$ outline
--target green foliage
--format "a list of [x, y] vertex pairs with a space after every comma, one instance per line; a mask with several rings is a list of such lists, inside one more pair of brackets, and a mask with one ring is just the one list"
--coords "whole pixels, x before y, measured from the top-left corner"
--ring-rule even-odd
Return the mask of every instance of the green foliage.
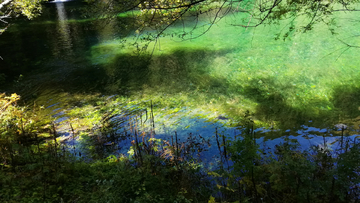
[[[61, 167], [48, 165], [46, 170], [39, 174], [29, 174], [17, 172], [17, 178], [10, 178], [2, 179], [1, 185], [7, 185], [0, 190], [1, 194], [0, 199], [4, 202], [12, 202], [14, 199], [18, 202], [58, 202], [62, 201], [67, 202], [169, 202], [198, 202], [197, 197], [191, 193], [195, 191], [195, 187], [191, 188], [186, 188], [191, 184], [184, 171], [165, 165], [151, 166], [162, 160], [158, 157], [151, 156], [144, 159], [143, 166], [139, 167], [134, 166], [134, 161], [126, 158], [118, 159], [111, 158], [109, 162], [105, 160], [92, 163], [87, 163], [79, 161], [74, 161], [70, 162], [65, 160], [61, 161]], [[6, 177], [4, 171], [1, 171], [0, 175]], [[32, 168], [27, 171], [32, 171], [37, 169]], [[57, 163], [53, 159], [52, 164]], [[187, 190], [191, 189], [190, 194]]]
[[[134, 135], [128, 135], [133, 139], [129, 157], [112, 154], [108, 157], [85, 161], [65, 150], [57, 140], [55, 126], [37, 116], [27, 109], [16, 106], [19, 96], [15, 94], [8, 97], [2, 93], [0, 103], [1, 129], [0, 202], [187, 202], [331, 202], [346, 202], [357, 201], [359, 191], [360, 155], [360, 143], [356, 140], [349, 140], [344, 133], [339, 141], [340, 148], [331, 149], [326, 142], [322, 147], [314, 146], [306, 150], [300, 150], [299, 145], [296, 141], [285, 138], [284, 142], [269, 150], [261, 149], [256, 142], [252, 119], [249, 114], [245, 116], [243, 135], [232, 141], [226, 140], [227, 138], [216, 131], [216, 139], [221, 159], [219, 169], [205, 174], [199, 154], [208, 147], [208, 140], [189, 134], [186, 141], [180, 142], [176, 134], [170, 141], [154, 138], [152, 131], [140, 133], [134, 126]], [[111, 133], [114, 126], [108, 118], [108, 126], [103, 120], [102, 134]], [[93, 136], [86, 142], [97, 140], [101, 143], [98, 136], [82, 133], [83, 139]]]
[[13, 9], [16, 13], [20, 13], [25, 16], [29, 19], [31, 19], [37, 16], [41, 13], [41, 7], [40, 3], [48, 0], [14, 0], [12, 3]]
[[41, 4], [43, 2], [48, 0], [1, 0], [0, 3], [0, 21], [1, 25], [0, 30], [0, 34], [6, 30], [8, 23], [6, 20], [12, 18], [12, 17], [16, 17], [20, 14], [28, 18], [28, 19], [32, 19], [39, 15], [40, 14], [42, 9]]
[[[20, 97], [15, 94], [7, 98], [4, 93], [0, 99], [1, 120], [0, 155], [1, 159], [0, 172], [0, 202], [7, 202], [180, 202], [200, 202], [206, 199], [211, 193], [198, 186], [207, 182], [193, 162], [186, 162], [184, 157], [190, 157], [189, 152], [196, 146], [191, 142], [189, 146], [183, 144], [176, 147], [167, 142], [160, 139], [150, 138], [147, 142], [133, 143], [134, 155], [128, 158], [122, 155], [118, 157], [111, 155], [105, 159], [96, 160], [89, 163], [77, 158], [62, 148], [61, 143], [57, 142], [55, 126], [37, 119], [36, 115], [27, 109], [16, 106], [16, 102]], [[47, 138], [42, 137], [44, 133], [48, 134]], [[81, 137], [89, 137], [83, 133]]]
[[283, 144], [277, 145], [275, 149], [266, 152], [259, 149], [259, 147], [250, 136], [246, 135], [244, 138], [230, 142], [228, 147], [230, 152], [230, 158], [233, 162], [232, 169], [227, 171], [219, 170], [221, 174], [213, 172], [208, 174], [214, 177], [222, 194], [217, 199], [224, 201], [233, 201], [240, 200], [240, 202], [272, 202], [349, 202], [358, 200], [359, 168], [359, 149], [360, 143], [347, 139], [338, 142], [344, 142], [344, 146], [335, 150], [329, 149], [326, 143], [325, 147], [313, 146], [309, 149], [302, 151], [296, 140], [285, 139]]

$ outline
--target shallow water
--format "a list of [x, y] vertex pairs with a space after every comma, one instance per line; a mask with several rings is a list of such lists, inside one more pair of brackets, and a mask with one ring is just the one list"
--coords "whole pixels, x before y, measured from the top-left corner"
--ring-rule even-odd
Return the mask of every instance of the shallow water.
[[[114, 18], [100, 19], [82, 15], [83, 4], [79, 1], [45, 3], [42, 16], [32, 21], [18, 19], [0, 38], [0, 54], [4, 60], [0, 61], [1, 72], [7, 75], [7, 84], [0, 87], [1, 91], [20, 93], [25, 104], [35, 103], [45, 108], [44, 113], [52, 116], [59, 123], [65, 123], [77, 117], [89, 120], [90, 124], [95, 124], [101, 118], [93, 112], [105, 105], [109, 106], [108, 110], [120, 107], [150, 108], [150, 99], [154, 104], [155, 120], [159, 137], [178, 131], [184, 138], [189, 133], [197, 133], [209, 137], [214, 136], [214, 127], [221, 128], [231, 137], [238, 126], [243, 126], [246, 115], [253, 120], [259, 132], [257, 136], [264, 140], [279, 139], [283, 136], [293, 136], [305, 147], [310, 139], [317, 145], [322, 138], [319, 133], [329, 132], [327, 136], [334, 136], [339, 132], [335, 125], [341, 123], [348, 125], [348, 134], [357, 135], [360, 104], [360, 90], [358, 49], [354, 48], [346, 50], [346, 46], [337, 39], [343, 39], [352, 44], [360, 43], [359, 38], [351, 37], [358, 34], [359, 21], [349, 21], [348, 18], [357, 18], [354, 14], [339, 16], [338, 23], [341, 27], [336, 36], [330, 34], [326, 26], [320, 25], [306, 34], [296, 33], [285, 40], [275, 40], [276, 35], [283, 25], [263, 26], [252, 30], [231, 26], [243, 15], [235, 13], [227, 16], [201, 37], [185, 41], [171, 33], [181, 33], [184, 27], [177, 24], [166, 31], [169, 35], [161, 38], [157, 44], [150, 44], [149, 51], [154, 50], [152, 57], [134, 54], [134, 47], [123, 46], [133, 42], [137, 36], [130, 20], [125, 14]], [[204, 26], [195, 32], [201, 33], [209, 24], [208, 16], [204, 16], [199, 23]], [[191, 20], [184, 22], [186, 26], [191, 27]]]

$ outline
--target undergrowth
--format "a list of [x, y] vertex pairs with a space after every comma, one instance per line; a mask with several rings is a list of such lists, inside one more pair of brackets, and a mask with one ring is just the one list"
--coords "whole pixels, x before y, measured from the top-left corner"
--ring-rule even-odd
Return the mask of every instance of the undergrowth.
[[[256, 143], [253, 119], [245, 115], [241, 133], [232, 140], [215, 130], [216, 145], [218, 152], [215, 169], [210, 170], [202, 164], [201, 153], [210, 148], [210, 141], [199, 135], [189, 134], [187, 140], [180, 140], [175, 132], [167, 140], [156, 138], [154, 127], [144, 130], [136, 125], [131, 126], [129, 131], [124, 133], [117, 130], [124, 124], [117, 115], [105, 114], [99, 127], [83, 133], [84, 141], [94, 144], [92, 154], [99, 154], [120, 139], [130, 139], [131, 145], [127, 154], [118, 154], [114, 150], [111, 155], [104, 153], [105, 156], [95, 156], [90, 159], [66, 149], [64, 145], [58, 138], [57, 126], [52, 120], [37, 116], [36, 112], [42, 109], [16, 106], [19, 96], [15, 94], [8, 97], [2, 93], [0, 100], [0, 158], [0, 202], [7, 202], [262, 202], [357, 202], [359, 197], [360, 145], [357, 139], [348, 139], [346, 130], [342, 128], [340, 139], [334, 143], [325, 143], [321, 146], [313, 146], [308, 149], [302, 150], [296, 140], [286, 139], [272, 149], [262, 148]], [[69, 133], [74, 137], [79, 135], [72, 129]], [[154, 124], [151, 110], [149, 120]]]

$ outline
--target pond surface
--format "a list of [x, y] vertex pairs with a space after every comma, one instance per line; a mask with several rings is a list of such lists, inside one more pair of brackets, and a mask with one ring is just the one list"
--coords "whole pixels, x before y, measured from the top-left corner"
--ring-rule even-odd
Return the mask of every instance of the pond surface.
[[[170, 27], [157, 44], [150, 43], [148, 51], [154, 54], [138, 54], [133, 46], [127, 46], [135, 43], [138, 37], [133, 26], [133, 20], [124, 13], [112, 18], [96, 18], [83, 12], [84, 4], [79, 1], [56, 1], [45, 5], [42, 15], [33, 21], [19, 19], [0, 37], [0, 54], [4, 60], [0, 60], [0, 73], [7, 74], [6, 83], [0, 86], [0, 90], [10, 93], [16, 92], [22, 96], [23, 103], [29, 105], [34, 103], [44, 107], [44, 114], [52, 116], [59, 123], [74, 122], [75, 118], [86, 120], [88, 125], [96, 125], [102, 117], [96, 114], [122, 108], [150, 108], [150, 100], [154, 105], [154, 114], [159, 137], [178, 131], [185, 138], [190, 132], [211, 138], [216, 128], [222, 129], [229, 137], [240, 133], [239, 126], [244, 126], [244, 120], [253, 120], [260, 140], [277, 139], [286, 136], [296, 138], [306, 147], [310, 139], [316, 144], [323, 142], [322, 135], [331, 136], [339, 135], [340, 129], [334, 125], [341, 123], [346, 124], [348, 135], [357, 135], [360, 107], [360, 70], [359, 49], [353, 48], [348, 49], [339, 39], [346, 39], [353, 44], [360, 43], [359, 37], [353, 37], [359, 34], [359, 21], [351, 21], [357, 17], [353, 14], [338, 15], [338, 35], [332, 35], [325, 25], [320, 25], [307, 33], [294, 33], [284, 40], [274, 40], [283, 25], [264, 26], [253, 29], [244, 29], [230, 25], [244, 16], [236, 13], [227, 16], [200, 37], [185, 41], [175, 35], [195, 23], [190, 19], [183, 24]], [[209, 16], [203, 16], [198, 24], [204, 26], [195, 31], [194, 35], [202, 33], [210, 23]], [[80, 124], [76, 127], [80, 129], [86, 124]]]

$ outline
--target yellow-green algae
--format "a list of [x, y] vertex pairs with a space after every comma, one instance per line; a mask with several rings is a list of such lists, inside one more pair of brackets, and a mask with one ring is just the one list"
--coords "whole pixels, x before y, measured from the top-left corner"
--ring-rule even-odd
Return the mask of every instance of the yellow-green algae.
[[[264, 125], [269, 124], [294, 125], [294, 121], [309, 119], [319, 123], [327, 123], [329, 119], [334, 122], [338, 122], [339, 117], [354, 117], [358, 112], [358, 108], [351, 110], [340, 103], [356, 102], [360, 98], [348, 97], [340, 98], [342, 91], [338, 89], [345, 89], [351, 93], [359, 88], [359, 73], [360, 62], [357, 57], [358, 49], [354, 48], [348, 49], [338, 38], [347, 39], [356, 33], [357, 23], [350, 26], [348, 21], [339, 16], [338, 24], [343, 26], [338, 31], [338, 35], [332, 35], [326, 25], [319, 25], [306, 33], [297, 33], [283, 40], [274, 40], [282, 25], [262, 26], [255, 29], [244, 29], [230, 25], [233, 18], [242, 16], [230, 16], [218, 23], [203, 36], [190, 40], [184, 41], [179, 38], [170, 36], [162, 37], [158, 40], [157, 44], [151, 43], [149, 47], [155, 46], [153, 57], [149, 65], [150, 72], [147, 76], [147, 83], [141, 87], [141, 92], [135, 91], [130, 93], [129, 100], [154, 99], [161, 97], [168, 99], [174, 98], [189, 106], [207, 111], [224, 113], [233, 118], [240, 118], [246, 110], [253, 112], [256, 120]], [[119, 55], [130, 54], [136, 50], [123, 47], [123, 39], [129, 43], [134, 42], [135, 37], [121, 39], [98, 44], [91, 48], [91, 56], [93, 63], [100, 64], [110, 72], [117, 69], [112, 66]], [[182, 28], [172, 27], [166, 33], [181, 32]], [[350, 43], [355, 44], [360, 42], [358, 38], [352, 37]]]

